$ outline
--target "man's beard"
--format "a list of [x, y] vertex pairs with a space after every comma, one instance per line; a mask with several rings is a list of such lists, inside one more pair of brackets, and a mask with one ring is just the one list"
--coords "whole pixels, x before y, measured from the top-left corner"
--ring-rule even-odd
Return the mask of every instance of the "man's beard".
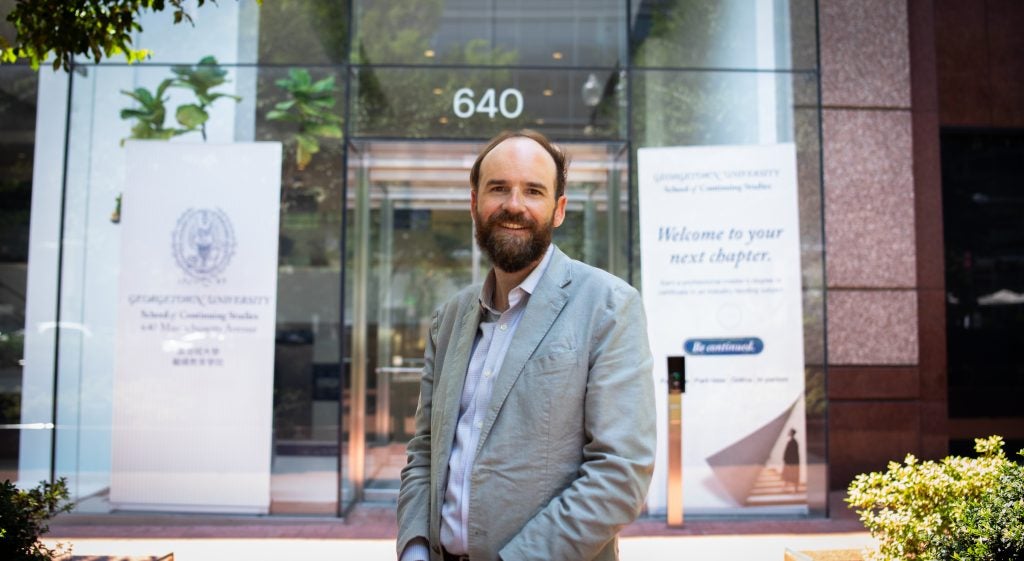
[[[512, 273], [519, 272], [542, 257], [551, 243], [553, 228], [553, 215], [545, 224], [539, 224], [527, 214], [515, 216], [503, 210], [492, 215], [485, 223], [480, 220], [477, 212], [473, 212], [476, 224], [475, 235], [478, 244], [495, 266], [505, 272]], [[525, 236], [500, 231], [500, 223], [524, 226], [529, 235]]]

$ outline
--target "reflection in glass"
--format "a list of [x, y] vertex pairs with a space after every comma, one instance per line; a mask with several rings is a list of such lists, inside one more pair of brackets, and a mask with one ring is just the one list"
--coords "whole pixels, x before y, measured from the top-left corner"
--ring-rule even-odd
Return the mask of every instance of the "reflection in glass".
[[[351, 168], [348, 202], [351, 220], [347, 235], [346, 300], [346, 324], [351, 326], [351, 393], [346, 398], [346, 408], [352, 413], [349, 480], [355, 493], [369, 500], [396, 500], [400, 470], [405, 461], [405, 444], [412, 436], [424, 352], [432, 311], [463, 287], [482, 281], [491, 267], [473, 240], [468, 174], [479, 148], [476, 144], [441, 142], [420, 143], [375, 141], [353, 144], [348, 155]], [[624, 238], [617, 234], [628, 211], [625, 188], [624, 146], [616, 144], [565, 144], [572, 161], [566, 192], [568, 199], [566, 223], [555, 231], [554, 242], [569, 255], [623, 275], [627, 270]]]
[[625, 57], [625, 4], [620, 0], [590, 0], [585, 3], [571, 0], [526, 1], [496, 0], [484, 3], [473, 0], [356, 0], [352, 62], [362, 64], [456, 64], [494, 66], [517, 65], [570, 67], [574, 66], [620, 67]]
[[1018, 355], [1024, 329], [1024, 198], [1020, 179], [1024, 173], [1024, 134], [1019, 130], [967, 130], [945, 129], [941, 132], [943, 209], [946, 254], [945, 265], [949, 377], [948, 381], [949, 417], [954, 418], [1019, 417], [1024, 396], [1024, 364]]
[[625, 110], [626, 100], [625, 73], [613, 70], [467, 69], [440, 69], [417, 67], [401, 68], [393, 67], [377, 68], [361, 67], [352, 70], [352, 134], [359, 136], [386, 137], [488, 138], [504, 129], [533, 128], [559, 140], [619, 140], [625, 137]]
[[296, 64], [307, 65], [340, 64], [345, 62], [348, 43], [348, 2], [335, 0], [275, 0], [261, 5], [259, 10], [258, 59], [261, 64]]
[[29, 248], [29, 220], [31, 205], [33, 157], [38, 77], [28, 66], [0, 66], [0, 134], [0, 425], [8, 425], [0, 429], [0, 479], [18, 480], [20, 430], [14, 427], [21, 422], [22, 380], [26, 318], [27, 269]]
[[816, 65], [816, 7], [813, 1], [769, 2], [754, 0], [651, 0], [634, 3], [635, 17], [633, 27], [631, 54], [634, 67], [645, 67], [709, 69], [780, 70], [813, 69]]
[[[283, 102], [295, 104], [304, 91], [288, 67], [261, 68], [224, 66], [227, 81], [215, 90], [240, 97], [239, 101], [221, 99], [210, 107], [206, 128], [208, 143], [275, 141], [283, 143], [277, 325], [275, 346], [274, 427], [271, 492], [271, 513], [336, 514], [338, 510], [339, 427], [341, 394], [340, 333], [340, 268], [343, 146], [340, 131], [342, 106], [338, 75], [322, 69], [308, 72], [309, 84], [330, 95], [315, 98], [320, 111], [312, 125], [340, 125], [325, 135], [303, 129], [310, 121], [270, 118]], [[56, 474], [69, 476], [81, 511], [106, 511], [110, 471], [112, 371], [115, 357], [117, 278], [120, 267], [120, 230], [113, 216], [123, 185], [126, 162], [122, 139], [131, 138], [137, 115], [121, 111], [138, 107], [138, 101], [121, 93], [139, 88], [154, 92], [164, 80], [174, 76], [170, 66], [147, 65], [135, 67], [91, 66], [75, 76], [66, 195], [65, 245], [63, 266], [62, 321], [81, 330], [62, 330], [59, 352], [58, 419], [66, 419], [57, 432]], [[177, 108], [191, 100], [186, 89], [170, 87], [165, 90], [163, 128], [180, 128], [174, 117]], [[151, 142], [203, 143], [202, 135], [194, 131]], [[315, 151], [300, 165], [299, 143], [315, 141]], [[129, 201], [123, 212], [132, 212]]]
[[340, 297], [343, 175], [342, 168], [344, 145], [341, 135], [344, 84], [332, 69], [272, 67], [259, 69], [256, 120], [256, 139], [283, 142], [279, 252], [277, 335], [275, 344], [274, 433], [271, 494], [271, 512], [277, 514], [336, 514], [339, 510], [338, 471], [344, 449], [340, 440], [342, 386]]

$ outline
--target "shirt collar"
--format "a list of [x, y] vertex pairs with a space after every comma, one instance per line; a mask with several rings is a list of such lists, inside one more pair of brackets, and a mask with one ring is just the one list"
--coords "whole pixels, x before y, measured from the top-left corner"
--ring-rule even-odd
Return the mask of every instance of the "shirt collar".
[[[540, 262], [522, 282], [509, 292], [509, 309], [515, 307], [525, 295], [532, 295], [549, 265], [554, 251], [554, 244], [549, 244], [545, 254]], [[493, 307], [493, 295], [496, 283], [494, 271], [492, 267], [485, 280], [478, 298], [481, 306], [492, 313], [499, 313]]]

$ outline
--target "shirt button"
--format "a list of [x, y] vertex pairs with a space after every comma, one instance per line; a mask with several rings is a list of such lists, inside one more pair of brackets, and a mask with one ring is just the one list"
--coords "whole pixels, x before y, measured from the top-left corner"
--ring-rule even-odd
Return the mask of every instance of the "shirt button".
[[483, 374], [485, 378], [489, 378], [492, 374], [492, 371], [490, 370], [485, 370]]
[[501, 324], [500, 326], [500, 330], [505, 331], [507, 330], [507, 324]]
[[481, 429], [483, 424], [481, 421], [478, 421], [474, 424], [477, 429]]

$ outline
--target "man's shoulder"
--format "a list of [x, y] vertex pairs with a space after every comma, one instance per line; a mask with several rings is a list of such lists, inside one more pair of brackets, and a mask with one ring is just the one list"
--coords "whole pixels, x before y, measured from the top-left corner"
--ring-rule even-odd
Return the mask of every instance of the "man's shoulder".
[[623, 295], [639, 294], [637, 290], [623, 279], [605, 270], [571, 258], [566, 255], [566, 267], [568, 271], [567, 279], [571, 282], [568, 286], [571, 290], [581, 290], [606, 292]]
[[442, 303], [436, 310], [439, 315], [465, 310], [467, 305], [475, 305], [478, 301], [482, 285], [479, 283], [475, 283], [461, 289]]

